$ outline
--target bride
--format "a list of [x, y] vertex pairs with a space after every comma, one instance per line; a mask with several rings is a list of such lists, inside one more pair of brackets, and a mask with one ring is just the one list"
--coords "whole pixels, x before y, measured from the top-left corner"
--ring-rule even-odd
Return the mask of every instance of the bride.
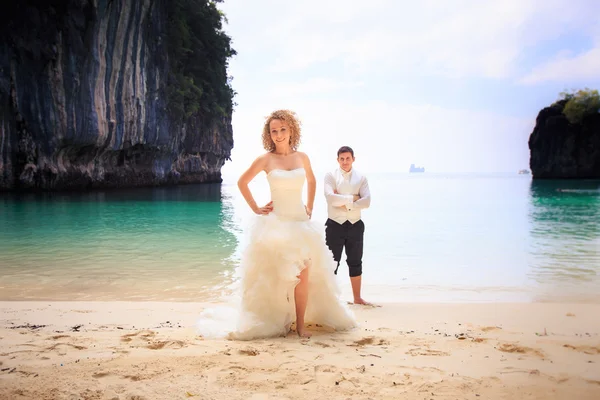
[[[356, 326], [355, 318], [347, 307], [340, 299], [334, 272], [336, 264], [330, 251], [325, 243], [321, 226], [310, 220], [312, 213], [316, 188], [316, 181], [308, 156], [304, 153], [297, 151], [301, 136], [300, 122], [293, 111], [279, 110], [272, 113], [265, 122], [262, 135], [263, 145], [267, 152], [257, 158], [239, 179], [238, 186], [245, 200], [257, 216], [254, 224], [249, 231], [249, 244], [244, 250], [239, 268], [239, 302], [232, 317], [222, 310], [206, 310], [198, 323], [199, 333], [205, 337], [226, 337], [230, 339], [245, 340], [287, 335], [295, 318], [297, 335], [306, 338], [312, 336], [305, 326], [310, 323], [323, 325], [338, 330], [345, 330]], [[262, 171], [266, 173], [271, 195], [271, 202], [261, 208], [257, 205], [248, 186], [254, 177]], [[302, 200], [302, 191], [305, 180], [308, 186], [306, 205]]]

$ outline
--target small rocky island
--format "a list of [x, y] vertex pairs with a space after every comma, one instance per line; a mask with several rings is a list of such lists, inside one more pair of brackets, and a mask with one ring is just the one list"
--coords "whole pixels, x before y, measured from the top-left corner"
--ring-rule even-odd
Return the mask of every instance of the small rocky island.
[[530, 167], [533, 179], [600, 179], [600, 96], [597, 90], [584, 89], [573, 93], [563, 93], [561, 99], [550, 106], [543, 109], [538, 114], [535, 127], [529, 138], [530, 160]]
[[425, 172], [425, 168], [423, 167], [418, 167], [414, 164], [411, 164], [409, 168], [409, 172], [412, 173], [421, 173]]

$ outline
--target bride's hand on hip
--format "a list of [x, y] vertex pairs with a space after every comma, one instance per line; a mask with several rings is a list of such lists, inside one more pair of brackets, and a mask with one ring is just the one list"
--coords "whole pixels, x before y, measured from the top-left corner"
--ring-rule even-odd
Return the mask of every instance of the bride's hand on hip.
[[271, 212], [273, 211], [272, 201], [271, 201], [265, 205], [265, 206], [257, 208], [254, 210], [253, 210], [256, 214], [261, 215], [267, 215]]

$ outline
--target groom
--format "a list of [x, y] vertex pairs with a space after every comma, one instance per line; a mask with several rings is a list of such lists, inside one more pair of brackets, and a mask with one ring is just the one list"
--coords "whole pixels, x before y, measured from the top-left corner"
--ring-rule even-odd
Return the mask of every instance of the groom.
[[364, 226], [361, 216], [361, 209], [369, 208], [371, 199], [367, 178], [351, 167], [355, 159], [353, 149], [347, 146], [343, 146], [338, 150], [337, 157], [339, 168], [326, 174], [324, 180], [324, 191], [328, 206], [328, 218], [326, 222], [326, 242], [333, 255], [334, 259], [337, 263], [336, 274], [341, 260], [342, 251], [345, 246], [346, 260], [348, 266], [355, 304], [370, 305], [361, 296], [361, 286]]

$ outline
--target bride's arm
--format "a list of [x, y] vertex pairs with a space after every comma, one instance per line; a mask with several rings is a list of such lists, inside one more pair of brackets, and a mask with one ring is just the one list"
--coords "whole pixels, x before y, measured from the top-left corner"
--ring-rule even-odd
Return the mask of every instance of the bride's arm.
[[306, 205], [309, 215], [312, 215], [312, 211], [313, 209], [316, 190], [316, 179], [313, 172], [310, 161], [309, 157], [304, 153], [302, 153], [303, 165], [306, 173], [307, 185], [307, 203]]
[[266, 158], [263, 154], [255, 160], [251, 165], [240, 177], [238, 181], [238, 187], [244, 198], [252, 210], [257, 214], [267, 214], [272, 211], [271, 202], [263, 207], [258, 207], [248, 186], [254, 177], [263, 170], [265, 169], [266, 163]]

